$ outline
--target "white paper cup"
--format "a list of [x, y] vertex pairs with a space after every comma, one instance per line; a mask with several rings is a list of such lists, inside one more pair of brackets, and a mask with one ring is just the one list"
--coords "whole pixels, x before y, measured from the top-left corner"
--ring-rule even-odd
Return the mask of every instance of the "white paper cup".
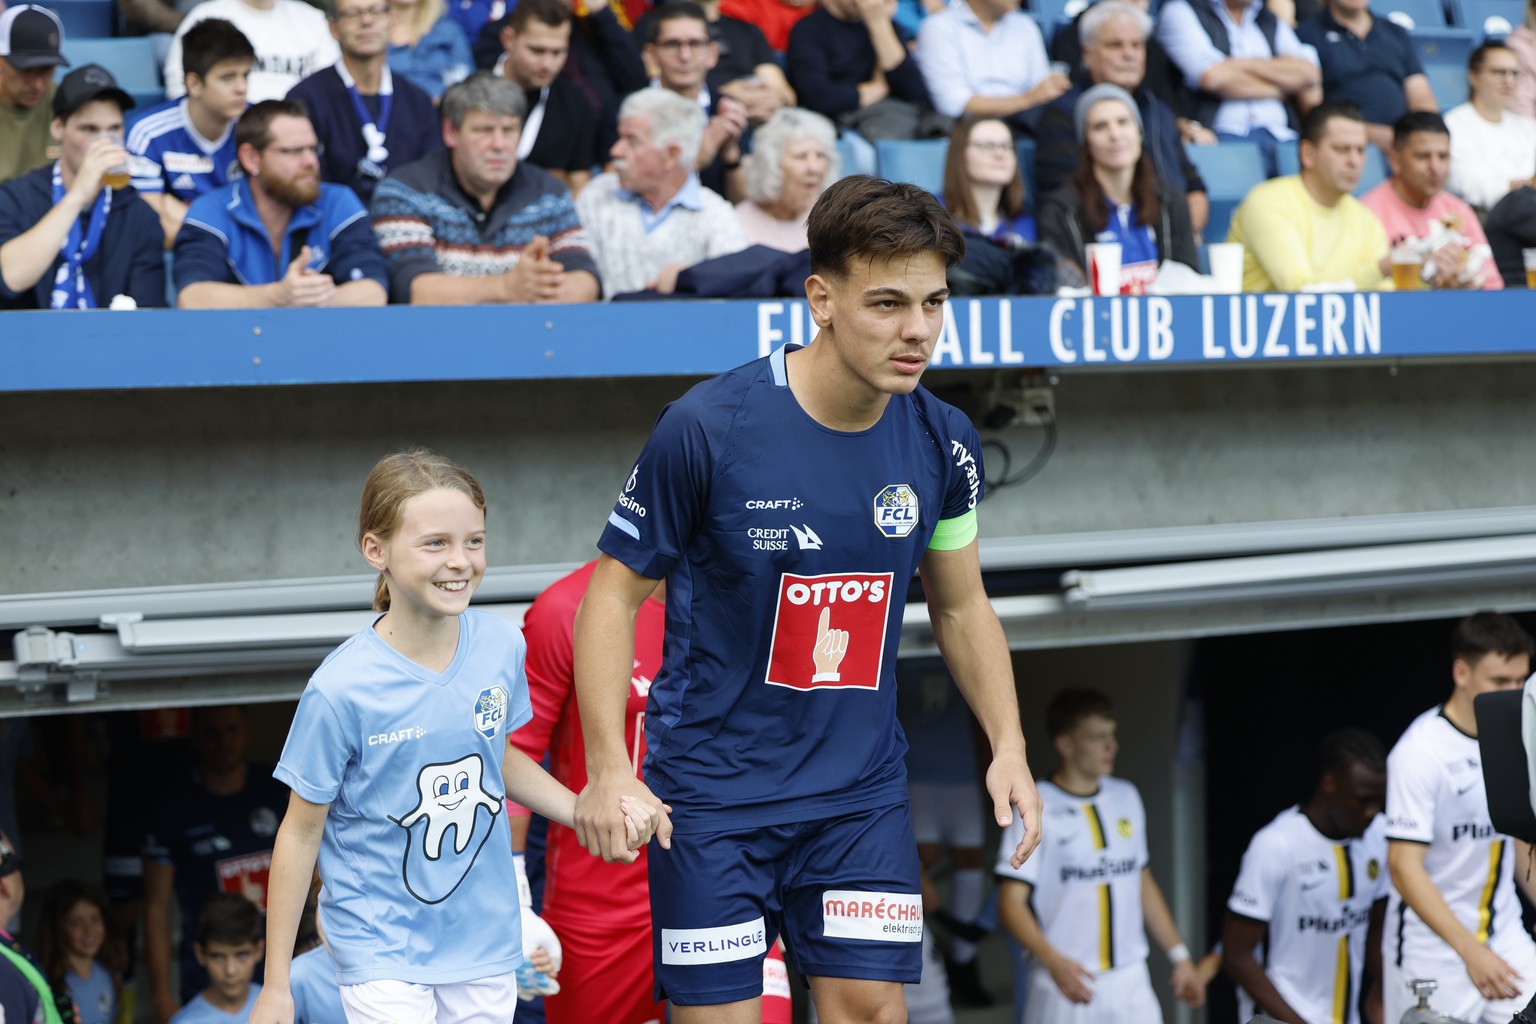
[[1207, 247], [1208, 259], [1216, 293], [1221, 294], [1236, 294], [1242, 291], [1244, 260], [1244, 246], [1240, 243], [1210, 243]]
[[1090, 243], [1085, 246], [1089, 281], [1095, 295], [1115, 296], [1120, 294], [1121, 284], [1121, 268], [1122, 248], [1119, 243]]

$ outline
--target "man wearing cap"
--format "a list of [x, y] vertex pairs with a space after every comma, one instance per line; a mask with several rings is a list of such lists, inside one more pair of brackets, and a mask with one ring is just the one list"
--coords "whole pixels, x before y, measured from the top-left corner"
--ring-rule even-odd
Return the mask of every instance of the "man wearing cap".
[[165, 305], [163, 236], [157, 215], [128, 185], [128, 155], [122, 143], [124, 111], [135, 104], [104, 68], [90, 63], [69, 73], [59, 85], [52, 102], [54, 117], [49, 128], [60, 149], [58, 161], [0, 185], [0, 309], [104, 309], [120, 294], [141, 307]]
[[288, 306], [349, 306], [384, 305], [387, 297], [386, 268], [365, 209], [351, 188], [320, 182], [319, 144], [304, 103], [293, 100], [266, 100], [247, 109], [235, 126], [236, 151], [245, 176], [193, 200], [175, 242], [173, 270], [180, 308], [242, 308]]
[[13, 179], [57, 157], [57, 148], [50, 134], [50, 109], [55, 89], [53, 81], [56, 66], [69, 66], [59, 50], [64, 36], [60, 21], [53, 12], [35, 5], [21, 5], [4, 9], [0, 17], [0, 181]]

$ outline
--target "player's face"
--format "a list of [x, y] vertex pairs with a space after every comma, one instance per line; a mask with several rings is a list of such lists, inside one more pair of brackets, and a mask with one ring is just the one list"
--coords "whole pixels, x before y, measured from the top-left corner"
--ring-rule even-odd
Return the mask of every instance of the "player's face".
[[1118, 747], [1116, 721], [1099, 715], [1091, 715], [1086, 717], [1070, 732], [1061, 738], [1060, 751], [1064, 761], [1075, 773], [1086, 777], [1099, 778], [1112, 774]]
[[485, 572], [485, 514], [460, 490], [431, 489], [406, 501], [399, 526], [388, 539], [371, 549], [365, 536], [365, 552], [376, 567], [385, 570], [392, 616], [398, 612], [428, 619], [462, 614]]
[[261, 943], [245, 942], [236, 944], [217, 942], [195, 944], [196, 961], [208, 971], [211, 986], [223, 1002], [230, 1003], [245, 1000], [256, 967], [262, 956]]
[[1328, 816], [1336, 837], [1350, 837], [1362, 835], [1371, 822], [1384, 808], [1386, 779], [1383, 773], [1371, 770], [1358, 762], [1350, 764], [1342, 778], [1330, 775], [1325, 783], [1325, 790], [1329, 795], [1331, 805]]
[[510, 180], [516, 168], [516, 157], [521, 129], [521, 119], [511, 115], [499, 115], [485, 110], [473, 109], [465, 113], [461, 127], [454, 128], [451, 122], [445, 123], [445, 141], [450, 150], [454, 170], [468, 191], [474, 194], [495, 191]]
[[189, 74], [186, 81], [189, 98], [226, 119], [238, 117], [247, 107], [248, 79], [254, 63], [250, 58], [232, 58], [213, 64], [205, 77]]
[[854, 256], [845, 275], [814, 275], [806, 284], [822, 339], [830, 342], [845, 370], [874, 391], [887, 394], [906, 394], [914, 390], [929, 360], [943, 321], [943, 307], [949, 293], [944, 262], [936, 252], [921, 252], [910, 256], [880, 257]]
[[531, 18], [521, 31], [514, 31], [509, 25], [503, 35], [503, 44], [508, 56], [508, 66], [512, 79], [524, 89], [542, 88], [551, 84], [561, 71], [569, 54], [571, 22], [556, 26], [550, 26]]
[[105, 939], [105, 924], [99, 907], [88, 900], [79, 900], [67, 911], [61, 923], [61, 929], [66, 950], [71, 956], [90, 959], [94, 959], [101, 949]]
[[1471, 663], [1458, 658], [1453, 665], [1453, 678], [1456, 686], [1469, 700], [1483, 693], [1520, 688], [1530, 675], [1530, 660], [1527, 655], [1519, 654], [1511, 657], [1491, 652]]

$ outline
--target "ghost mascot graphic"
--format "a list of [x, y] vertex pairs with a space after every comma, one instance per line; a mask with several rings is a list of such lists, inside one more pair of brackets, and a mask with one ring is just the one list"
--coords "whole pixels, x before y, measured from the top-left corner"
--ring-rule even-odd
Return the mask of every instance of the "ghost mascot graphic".
[[[417, 777], [419, 800], [415, 808], [395, 822], [406, 831], [406, 844], [402, 864], [403, 878], [410, 894], [425, 904], [437, 904], [448, 898], [460, 885], [494, 830], [497, 815], [502, 811], [502, 801], [485, 790], [483, 783], [484, 763], [480, 754], [471, 754], [456, 761], [424, 765]], [[445, 843], [449, 829], [453, 830], [452, 846]]]

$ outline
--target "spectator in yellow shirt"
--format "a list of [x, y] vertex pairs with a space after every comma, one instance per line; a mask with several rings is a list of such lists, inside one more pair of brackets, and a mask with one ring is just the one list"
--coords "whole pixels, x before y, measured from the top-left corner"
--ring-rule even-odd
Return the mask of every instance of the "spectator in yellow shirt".
[[1228, 238], [1245, 246], [1244, 291], [1293, 291], [1336, 283], [1343, 289], [1389, 289], [1390, 258], [1387, 236], [1378, 218], [1350, 193], [1359, 185], [1367, 144], [1366, 123], [1357, 107], [1343, 103], [1325, 103], [1313, 109], [1304, 120], [1299, 147], [1301, 174], [1269, 180], [1252, 188], [1234, 215]]

